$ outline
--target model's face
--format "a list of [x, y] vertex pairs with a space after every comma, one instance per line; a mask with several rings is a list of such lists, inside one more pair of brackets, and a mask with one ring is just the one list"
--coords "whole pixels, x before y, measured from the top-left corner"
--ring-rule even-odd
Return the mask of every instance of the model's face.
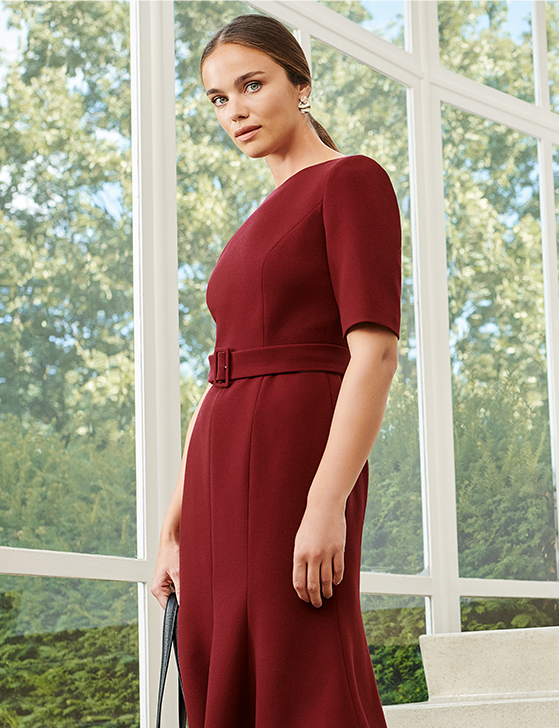
[[218, 121], [242, 152], [253, 158], [262, 157], [275, 153], [281, 154], [288, 149], [294, 137], [306, 122], [298, 108], [299, 99], [310, 91], [308, 86], [294, 86], [289, 80], [284, 69], [264, 53], [235, 44], [225, 44], [218, 47], [205, 61], [202, 70], [202, 78], [207, 95], [214, 106]]

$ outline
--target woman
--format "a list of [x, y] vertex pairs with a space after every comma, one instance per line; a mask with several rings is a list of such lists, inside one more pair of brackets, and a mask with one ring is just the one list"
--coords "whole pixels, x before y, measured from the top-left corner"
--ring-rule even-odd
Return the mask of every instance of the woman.
[[218, 327], [208, 386], [189, 425], [177, 487], [163, 526], [152, 591], [163, 607], [172, 589], [180, 601], [178, 628], [179, 657], [190, 728], [378, 728], [385, 725], [361, 620], [359, 585], [361, 535], [367, 495], [367, 457], [380, 428], [390, 384], [396, 368], [400, 313], [400, 219], [397, 201], [387, 173], [374, 161], [361, 155], [344, 156], [309, 112], [310, 76], [304, 54], [290, 32], [278, 20], [246, 14], [225, 25], [207, 45], [201, 61], [202, 82], [219, 122], [242, 152], [253, 158], [265, 157], [277, 186], [226, 245], [208, 283], [207, 302]]

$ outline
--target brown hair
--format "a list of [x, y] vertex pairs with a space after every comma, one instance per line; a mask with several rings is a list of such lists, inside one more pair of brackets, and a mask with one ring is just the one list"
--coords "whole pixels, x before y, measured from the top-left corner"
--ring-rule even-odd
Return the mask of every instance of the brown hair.
[[[217, 32], [207, 44], [202, 55], [200, 66], [201, 70], [206, 59], [218, 46], [228, 43], [233, 43], [263, 52], [284, 69], [290, 82], [295, 85], [302, 83], [311, 85], [311, 75], [305, 55], [300, 45], [289, 30], [280, 22], [269, 16], [253, 14], [248, 14], [236, 17]], [[334, 150], [339, 151], [335, 143], [324, 128], [309, 112], [305, 112], [308, 121], [320, 140], [326, 145]]]

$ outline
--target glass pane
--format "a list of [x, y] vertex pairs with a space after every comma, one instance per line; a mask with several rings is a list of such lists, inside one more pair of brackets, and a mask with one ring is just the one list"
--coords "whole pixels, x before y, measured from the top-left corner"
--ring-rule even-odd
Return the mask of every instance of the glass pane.
[[0, 725], [5, 726], [56, 726], [60, 728], [84, 728], [91, 726], [103, 726], [109, 728], [135, 728], [140, 726], [139, 707], [138, 627], [137, 585], [118, 582], [56, 579], [57, 578], [2, 576], [0, 582]]
[[312, 54], [314, 88], [311, 98], [314, 117], [325, 126], [344, 154], [364, 154], [377, 160], [387, 171], [395, 188], [400, 207], [403, 233], [403, 282], [401, 338], [399, 344], [399, 367], [393, 382], [383, 426], [370, 457], [369, 502], [363, 540], [362, 569], [411, 574], [420, 572], [424, 569], [418, 417], [415, 326], [410, 221], [410, 200], [407, 138], [406, 89], [399, 84], [313, 39]]
[[548, 56], [548, 75], [550, 99], [550, 108], [557, 113], [559, 112], [559, 9], [559, 5], [558, 0], [547, 0], [546, 5], [546, 25]]
[[351, 20], [362, 27], [386, 40], [404, 48], [404, 3], [400, 0], [364, 0], [360, 2], [356, 0], [318, 0], [321, 4]]
[[419, 636], [426, 633], [425, 610], [425, 599], [421, 597], [362, 594], [361, 599], [364, 627], [381, 700], [384, 705], [425, 701], [428, 696], [419, 643]]
[[535, 627], [558, 626], [558, 599], [518, 599], [514, 598], [486, 599], [461, 597], [461, 632], [502, 629], [515, 629]]
[[247, 217], [275, 187], [265, 160], [252, 160], [241, 154], [229, 137], [219, 126], [212, 106], [204, 94], [199, 71], [200, 58], [207, 42], [220, 27], [238, 15], [258, 12], [248, 5], [230, 0], [210, 2], [203, 1], [175, 2], [176, 108], [178, 206], [179, 284], [182, 406], [183, 432], [207, 384], [208, 356], [213, 349], [215, 337], [214, 323], [206, 306], [205, 295], [207, 282], [222, 248]]
[[126, 555], [136, 555], [133, 317], [130, 139], [129, 5], [124, 2], [15, 2], [2, 4], [2, 20], [11, 30], [3, 35], [8, 51], [0, 78], [2, 128], [0, 184], [0, 374], [0, 544], [9, 546]]
[[556, 541], [547, 384], [543, 277], [536, 140], [443, 103], [442, 118], [449, 293], [450, 341], [453, 377], [455, 456], [460, 575], [466, 577], [554, 580], [556, 576]]
[[453, 71], [529, 102], [535, 104], [535, 91], [532, 46], [531, 0], [500, 1], [472, 0], [455, 2], [447, 1], [438, 1], [439, 36], [440, 40], [440, 61], [443, 66]]

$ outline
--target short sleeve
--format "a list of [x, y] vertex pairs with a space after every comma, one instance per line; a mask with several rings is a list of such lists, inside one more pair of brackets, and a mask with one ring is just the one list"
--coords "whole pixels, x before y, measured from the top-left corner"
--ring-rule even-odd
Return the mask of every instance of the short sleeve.
[[323, 209], [327, 255], [332, 284], [340, 314], [343, 336], [354, 324], [368, 322], [386, 326], [399, 336], [400, 332], [401, 274], [401, 230], [400, 213], [395, 193], [388, 174], [376, 161], [361, 155], [345, 157], [331, 167], [325, 183]]

